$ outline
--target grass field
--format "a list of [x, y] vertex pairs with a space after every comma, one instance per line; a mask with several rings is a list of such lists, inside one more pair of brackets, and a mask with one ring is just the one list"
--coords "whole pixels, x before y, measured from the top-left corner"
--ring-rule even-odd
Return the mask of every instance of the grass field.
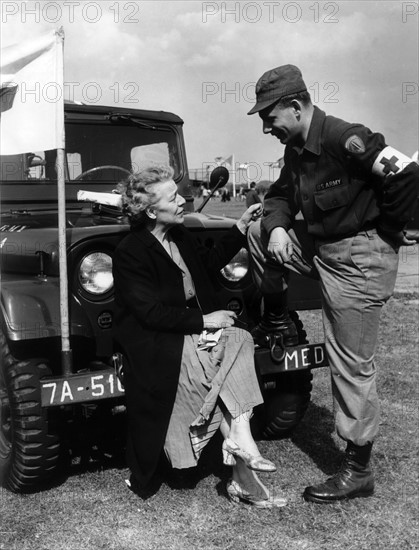
[[[65, 475], [56, 486], [32, 495], [15, 495], [0, 489], [0, 550], [7, 550], [324, 550], [379, 550], [414, 549], [419, 547], [418, 526], [419, 511], [418, 454], [418, 296], [399, 295], [386, 306], [383, 316], [377, 356], [382, 412], [380, 435], [375, 445], [372, 464], [376, 475], [376, 493], [373, 497], [329, 505], [306, 504], [300, 496], [306, 485], [322, 479], [336, 469], [341, 459], [343, 446], [334, 435], [329, 375], [325, 368], [314, 371], [312, 401], [306, 416], [290, 440], [259, 442], [262, 453], [279, 465], [276, 474], [262, 475], [265, 484], [289, 497], [289, 506], [278, 510], [258, 510], [242, 505], [234, 505], [226, 499], [225, 488], [230, 469], [222, 465], [220, 449], [215, 444], [208, 450], [195, 474], [195, 488], [176, 488], [173, 482], [163, 482], [157, 494], [144, 502], [127, 490], [123, 481], [129, 473], [121, 460], [92, 452], [89, 461], [75, 456]], [[317, 342], [322, 335], [319, 311], [301, 313], [310, 340]], [[230, 208], [229, 217], [244, 209], [243, 203], [233, 201], [225, 206]], [[220, 214], [220, 203], [212, 200], [206, 212]]]
[[[203, 210], [204, 214], [224, 216], [238, 219], [246, 209], [246, 202], [232, 198], [229, 202], [222, 203], [220, 199], [213, 198], [206, 204]], [[195, 198], [194, 202], [195, 210], [202, 203], [202, 199]]]

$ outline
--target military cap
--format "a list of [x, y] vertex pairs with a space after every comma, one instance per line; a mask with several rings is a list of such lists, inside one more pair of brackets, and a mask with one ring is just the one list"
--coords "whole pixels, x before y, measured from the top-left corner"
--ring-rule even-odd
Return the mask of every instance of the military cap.
[[285, 96], [308, 90], [303, 80], [301, 71], [294, 65], [287, 64], [270, 70], [264, 73], [258, 81], [256, 85], [256, 104], [248, 113], [249, 115], [260, 111], [272, 105]]

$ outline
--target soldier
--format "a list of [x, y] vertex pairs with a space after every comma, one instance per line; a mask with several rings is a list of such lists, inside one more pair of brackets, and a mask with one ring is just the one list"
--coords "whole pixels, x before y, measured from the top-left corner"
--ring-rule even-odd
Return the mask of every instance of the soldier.
[[[263, 219], [252, 226], [248, 234], [254, 278], [264, 297], [264, 312], [261, 322], [253, 331], [255, 342], [262, 344], [269, 334], [282, 335], [285, 345], [298, 344], [297, 330], [287, 311], [287, 268], [319, 279], [322, 297], [325, 343], [331, 369], [336, 431], [347, 444], [343, 465], [337, 474], [320, 484], [304, 489], [304, 499], [315, 502], [326, 502], [371, 495], [374, 490], [374, 478], [369, 464], [372, 446], [378, 430], [379, 412], [374, 359], [381, 309], [393, 292], [397, 272], [399, 247], [416, 243], [407, 238], [404, 229], [412, 215], [417, 197], [419, 166], [406, 156], [387, 144], [381, 134], [372, 132], [362, 124], [352, 124], [326, 114], [313, 105], [299, 69], [291, 64], [266, 71], [256, 84], [256, 104], [248, 114], [259, 113], [263, 123], [263, 132], [277, 138], [285, 146], [284, 165], [279, 178], [271, 187], [265, 198]], [[303, 231], [294, 226], [295, 217], [301, 211], [305, 221]]]

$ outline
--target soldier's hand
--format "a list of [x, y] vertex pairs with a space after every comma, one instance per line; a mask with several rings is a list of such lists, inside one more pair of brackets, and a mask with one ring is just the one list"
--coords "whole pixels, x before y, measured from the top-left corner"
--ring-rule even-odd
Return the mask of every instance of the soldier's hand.
[[236, 318], [237, 317], [235, 312], [227, 310], [218, 310], [208, 314], [203, 315], [204, 329], [215, 330], [220, 328], [224, 328], [233, 326]]
[[415, 245], [418, 241], [417, 240], [417, 235], [412, 232], [412, 234], [407, 233], [403, 231], [391, 233], [387, 233], [380, 231], [380, 235], [383, 239], [387, 241], [392, 245], [396, 247], [405, 246], [411, 246]]
[[414, 244], [419, 243], [419, 229], [407, 229], [404, 233], [405, 238], [407, 241], [407, 246], [411, 246]]
[[268, 247], [268, 252], [271, 257], [277, 260], [280, 264], [287, 263], [291, 261], [294, 249], [294, 244], [285, 229], [280, 227], [276, 227], [271, 231]]

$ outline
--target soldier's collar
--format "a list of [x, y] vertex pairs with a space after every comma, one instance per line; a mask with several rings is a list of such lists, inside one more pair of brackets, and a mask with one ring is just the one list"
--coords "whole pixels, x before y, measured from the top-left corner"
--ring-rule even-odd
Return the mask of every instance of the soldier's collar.
[[319, 156], [321, 152], [321, 136], [323, 124], [326, 116], [325, 112], [314, 106], [314, 110], [313, 115], [310, 126], [306, 143], [303, 148]]

